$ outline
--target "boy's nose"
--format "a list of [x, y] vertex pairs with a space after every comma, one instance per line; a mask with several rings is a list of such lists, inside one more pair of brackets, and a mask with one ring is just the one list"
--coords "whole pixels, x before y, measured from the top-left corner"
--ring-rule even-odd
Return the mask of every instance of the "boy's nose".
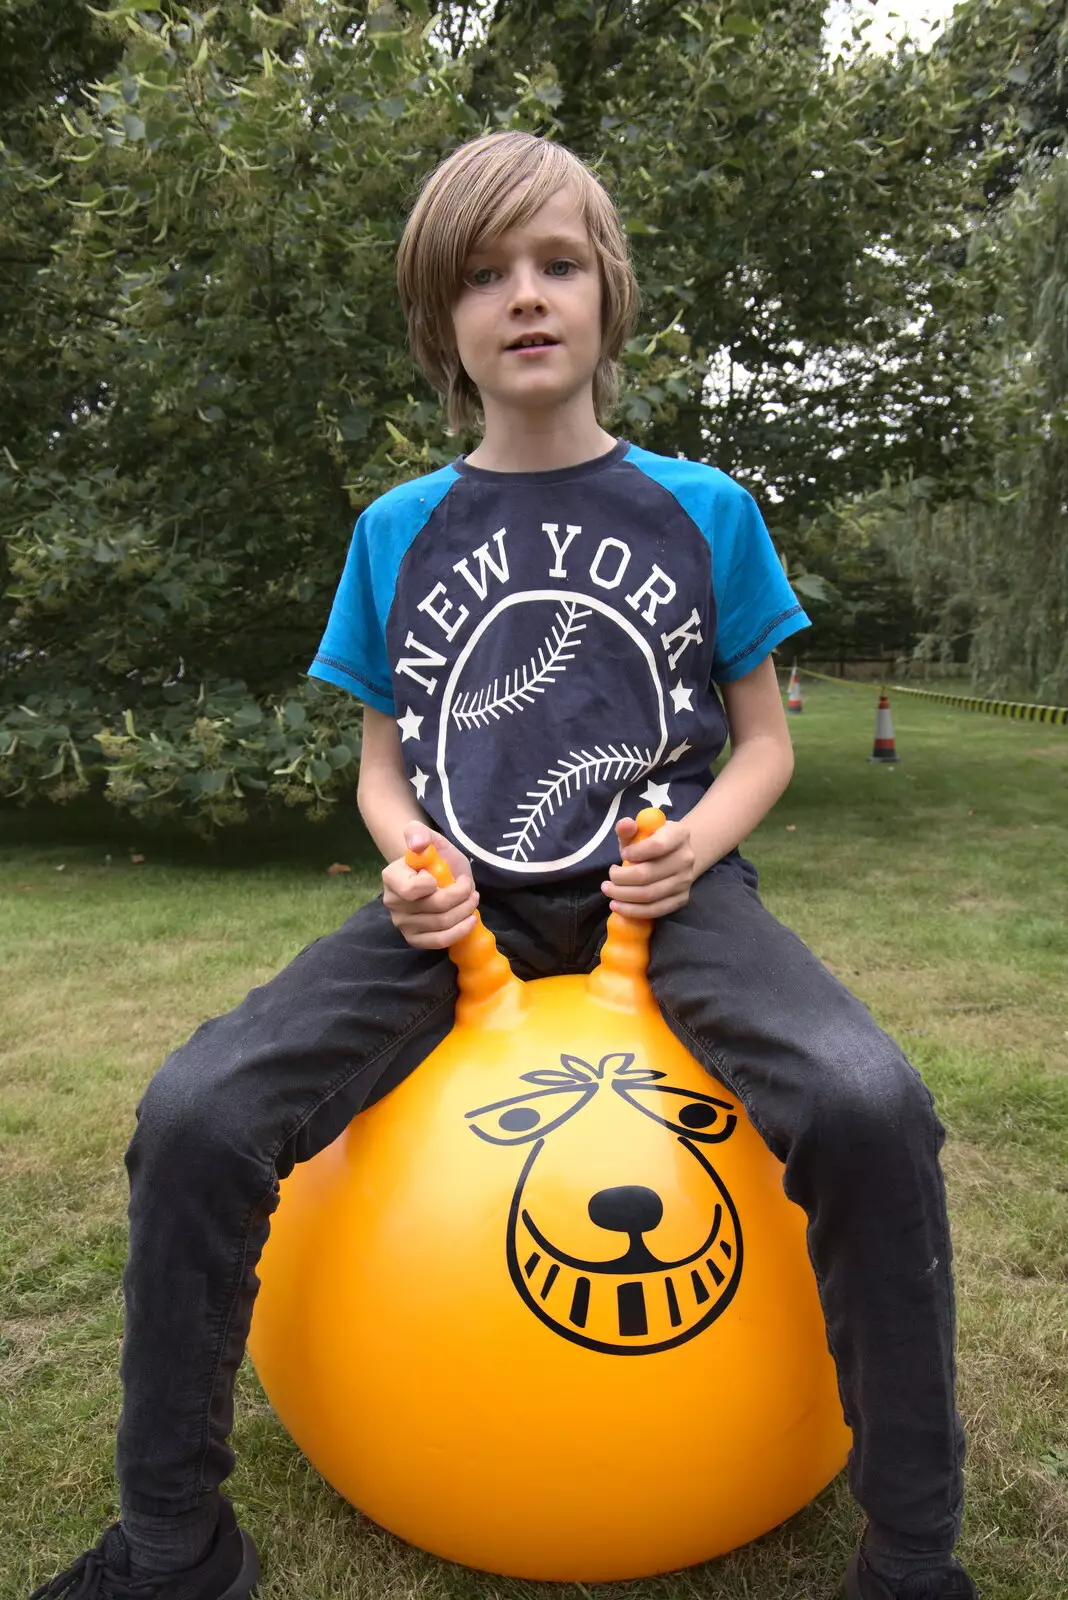
[[513, 278], [510, 310], [513, 315], [533, 310], [542, 312], [547, 308], [543, 285], [533, 271], [517, 270]]

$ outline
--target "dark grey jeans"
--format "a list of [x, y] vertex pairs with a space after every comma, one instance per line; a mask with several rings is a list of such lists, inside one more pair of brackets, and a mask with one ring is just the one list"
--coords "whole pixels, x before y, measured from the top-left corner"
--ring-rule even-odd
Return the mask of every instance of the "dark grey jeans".
[[[753, 869], [734, 857], [699, 878], [684, 909], [656, 923], [651, 945], [650, 980], [666, 1022], [687, 1048], [739, 1097], [766, 1144], [784, 1164], [784, 1189], [808, 1214], [808, 1237], [845, 1413], [855, 1437], [848, 1478], [878, 1545], [913, 1554], [948, 1552], [960, 1531], [964, 1440], [955, 1407], [954, 1318], [950, 1241], [938, 1154], [944, 1134], [920, 1077], [864, 1008], [760, 902]], [[309, 948], [229, 1014], [206, 1023], [167, 1061], [146, 1090], [127, 1160], [131, 1191], [123, 1361], [124, 1405], [118, 1433], [117, 1466], [124, 1510], [166, 1516], [203, 1506], [230, 1472], [234, 1380], [245, 1346], [257, 1283], [255, 1269], [275, 1205], [278, 1178], [331, 1142], [352, 1117], [415, 1068], [450, 1029], [457, 987], [450, 958], [406, 945], [377, 899]], [[604, 935], [607, 902], [598, 887], [482, 894], [480, 913], [522, 979], [591, 970]]]

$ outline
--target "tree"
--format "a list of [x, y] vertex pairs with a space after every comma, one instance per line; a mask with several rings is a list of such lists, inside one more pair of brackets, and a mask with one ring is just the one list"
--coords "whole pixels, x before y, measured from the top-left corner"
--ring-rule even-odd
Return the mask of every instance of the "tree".
[[955, 310], [959, 274], [952, 250], [983, 206], [985, 180], [1015, 144], [1014, 107], [1002, 90], [1026, 43], [1014, 5], [977, 4], [959, 14], [954, 49], [827, 61], [822, 52], [823, 0], [731, 0], [689, 7], [655, 0], [592, 6], [578, 0], [547, 6], [514, 0], [490, 7], [486, 43], [475, 59], [471, 98], [488, 115], [519, 60], [547, 103], [542, 125], [613, 173], [631, 230], [652, 327], [681, 326], [690, 342], [689, 391], [681, 405], [649, 423], [646, 443], [717, 463], [775, 502], [784, 541], [804, 518], [839, 496], [877, 485], [885, 473], [944, 465], [945, 442], [966, 419], [969, 400], [955, 380], [967, 355], [970, 327]]
[[[391, 483], [449, 459], [458, 448], [407, 355], [392, 283], [394, 245], [421, 178], [444, 152], [485, 126], [525, 126], [562, 136], [612, 180], [629, 226], [647, 299], [644, 326], [628, 351], [619, 425], [633, 438], [743, 472], [772, 508], [778, 541], [796, 562], [804, 519], [828, 500], [944, 458], [945, 441], [972, 401], [955, 380], [968, 339], [952, 252], [1012, 131], [1000, 111], [962, 143], [970, 83], [1000, 83], [1016, 59], [1018, 26], [1011, 0], [978, 5], [956, 51], [828, 63], [820, 53], [821, 6], [810, 0], [722, 0], [709, 4], [503, 0], [464, 7], [284, 0], [252, 8], [227, 0], [202, 14], [176, 0], [124, 0], [71, 35], [68, 67], [22, 80], [13, 121], [35, 133], [6, 170], [17, 204], [33, 359], [11, 323], [1, 330], [21, 364], [26, 393], [9, 401], [0, 521], [6, 564], [0, 673], [0, 793], [68, 799], [98, 775], [112, 800], [137, 812], [176, 810], [209, 826], [239, 820], [256, 797], [277, 797], [319, 813], [355, 778], [360, 709], [348, 696], [299, 680], [321, 631], [354, 514]], [[19, 4], [42, 44], [45, 6]]]
[[81, 104], [55, 107], [64, 132], [54, 173], [28, 175], [31, 187], [61, 189], [69, 223], [34, 284], [66, 312], [62, 333], [46, 330], [45, 350], [67, 379], [35, 438], [8, 452], [6, 538], [11, 574], [6, 600], [7, 791], [65, 797], [86, 785], [86, 769], [104, 755], [110, 796], [134, 808], [191, 810], [213, 823], [241, 817], [248, 796], [269, 793], [320, 808], [327, 793], [353, 778], [359, 741], [358, 707], [339, 693], [294, 694], [338, 574], [354, 509], [391, 481], [389, 417], [411, 417], [412, 374], [390, 280], [398, 223], [427, 159], [475, 127], [455, 94], [438, 85], [410, 28], [365, 25], [350, 7], [303, 2], [268, 13], [236, 4], [216, 8], [209, 22], [186, 7], [120, 6], [107, 15], [105, 37], [124, 40], [116, 72]]
[[919, 642], [919, 654], [934, 661], [968, 660], [975, 686], [988, 694], [1023, 694], [1062, 704], [1068, 701], [1068, 155], [1062, 154], [1029, 173], [978, 244], [976, 270], [995, 272], [1000, 288], [988, 346], [976, 352], [969, 381], [977, 399], [978, 437], [985, 465], [965, 493], [946, 498], [936, 480], [921, 476], [892, 484], [844, 509], [843, 516], [893, 553], [919, 604], [932, 615], [932, 625]]
[[1015, 182], [971, 231], [962, 281], [976, 331], [960, 381], [971, 399], [971, 416], [961, 452], [966, 471], [918, 473], [886, 482], [878, 491], [842, 508], [840, 525], [890, 551], [931, 624], [918, 640], [917, 652], [924, 660], [969, 663], [974, 687], [992, 694], [1020, 694], [1063, 703], [1068, 699], [1068, 104], [1068, 7], [1061, 1], [1045, 9], [1016, 74], [1028, 147], [1015, 163]]

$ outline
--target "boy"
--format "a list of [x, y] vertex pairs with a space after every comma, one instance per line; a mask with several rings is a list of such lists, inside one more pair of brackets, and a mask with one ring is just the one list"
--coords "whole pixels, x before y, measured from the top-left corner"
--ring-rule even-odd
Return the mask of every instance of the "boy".
[[[593, 175], [569, 152], [525, 133], [490, 134], [456, 151], [423, 187], [400, 246], [397, 275], [415, 357], [445, 397], [454, 428], [482, 410], [483, 440], [467, 458], [388, 493], [360, 518], [313, 674], [353, 690], [366, 704], [358, 804], [385, 859], [383, 894], [226, 1016], [203, 1025], [148, 1086], [127, 1160], [131, 1191], [123, 1408], [117, 1454], [123, 1521], [41, 1594], [244, 1600], [259, 1574], [255, 1550], [218, 1488], [231, 1468], [232, 1397], [278, 1180], [414, 1068], [450, 1029], [456, 986], [447, 948], [471, 929], [476, 905], [521, 978], [591, 970], [610, 908], [655, 920], [649, 972], [662, 1012], [679, 1039], [738, 1095], [783, 1168], [786, 1192], [808, 1212], [810, 1245], [853, 1444], [849, 1480], [869, 1523], [845, 1576], [848, 1600], [975, 1600], [976, 1588], [951, 1556], [960, 1524], [963, 1436], [955, 1409], [950, 1248], [938, 1156], [943, 1134], [920, 1078], [861, 1006], [759, 902], [755, 872], [737, 849], [788, 784], [793, 755], [769, 652], [805, 623], [752, 500], [715, 469], [638, 450], [601, 428], [638, 298], [617, 213]], [[405, 866], [404, 850], [435, 841], [457, 879], [448, 889]], [[637, 845], [633, 815], [644, 803], [664, 807], [671, 821]], [[709, 768], [730, 736], [732, 755], [713, 785]]]

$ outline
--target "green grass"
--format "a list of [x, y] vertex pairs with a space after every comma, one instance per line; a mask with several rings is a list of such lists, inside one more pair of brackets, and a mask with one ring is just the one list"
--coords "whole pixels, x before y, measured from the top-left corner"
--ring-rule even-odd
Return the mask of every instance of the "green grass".
[[[750, 843], [768, 901], [905, 1044], [934, 1091], [950, 1134], [946, 1152], [958, 1272], [961, 1404], [971, 1440], [963, 1553], [989, 1600], [1054, 1600], [1068, 1589], [1068, 731], [959, 713], [899, 697], [893, 702], [900, 766], [869, 766], [875, 696], [807, 685], [805, 713], [791, 722], [799, 759], [793, 787]], [[0, 1499], [8, 1532], [0, 1549], [0, 1597], [20, 1597], [96, 1537], [115, 1511], [111, 1467], [125, 1226], [122, 1158], [137, 1097], [162, 1056], [206, 1016], [228, 1007], [375, 890], [378, 868], [356, 822], [340, 819], [296, 845], [269, 836], [208, 846], [175, 842], [117, 819], [96, 833], [55, 811], [31, 818], [0, 813], [0, 1434]], [[234, 1496], [266, 1559], [265, 1599], [351, 1600], [523, 1597], [549, 1588], [468, 1573], [406, 1547], [341, 1503], [304, 1462], [275, 1421], [247, 1367], [241, 1378]], [[613, 1596], [784, 1600], [833, 1594], [860, 1518], [841, 1481], [789, 1524], [726, 1560], [656, 1581], [606, 1586]], [[354, 866], [350, 876], [325, 875], [337, 858]]]

